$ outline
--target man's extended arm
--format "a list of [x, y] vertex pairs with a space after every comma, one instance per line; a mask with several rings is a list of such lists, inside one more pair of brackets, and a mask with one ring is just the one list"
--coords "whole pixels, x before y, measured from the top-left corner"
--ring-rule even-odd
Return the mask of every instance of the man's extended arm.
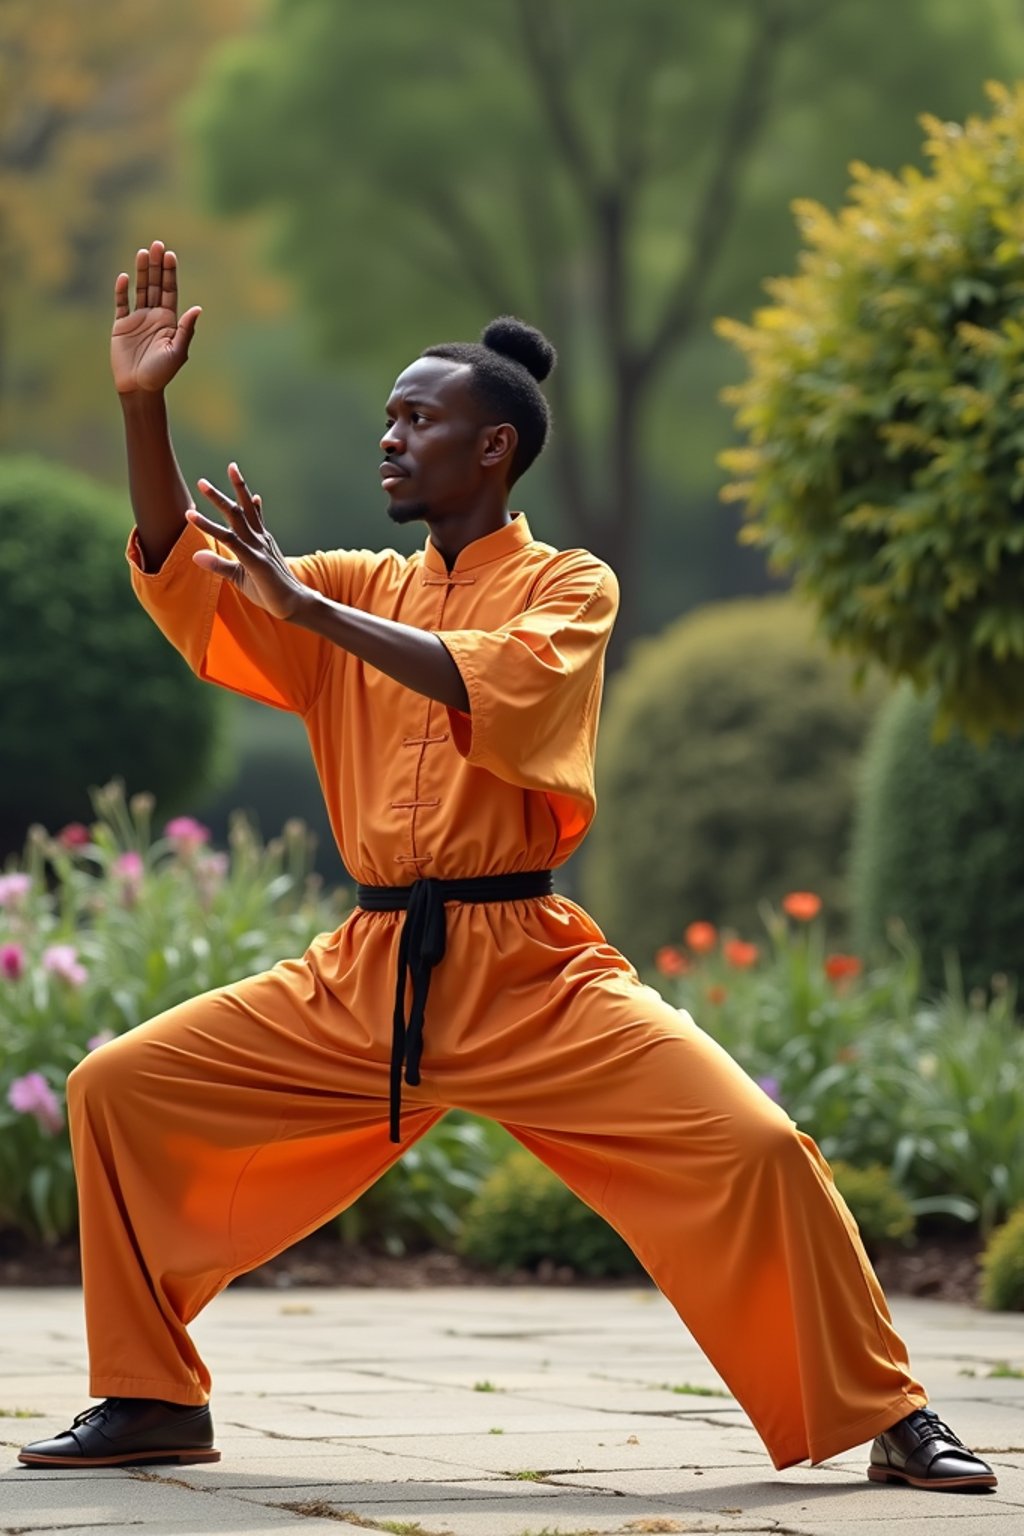
[[228, 526], [222, 526], [193, 508], [188, 510], [188, 520], [223, 544], [236, 558], [228, 559], [207, 548], [192, 555], [195, 563], [234, 583], [245, 597], [277, 618], [315, 632], [418, 693], [468, 714], [471, 705], [458, 667], [442, 641], [432, 633], [332, 601], [300, 581], [291, 570], [264, 521], [259, 497], [252, 496], [236, 463], [229, 466], [229, 475], [237, 500], [233, 500], [204, 479], [199, 481], [199, 489], [223, 513]]
[[166, 250], [162, 242], [156, 241], [137, 253], [135, 309], [130, 309], [128, 273], [121, 273], [115, 283], [115, 319], [111, 341], [111, 364], [124, 415], [130, 496], [146, 570], [158, 571], [185, 527], [185, 513], [194, 503], [173, 452], [163, 390], [184, 363], [200, 310], [195, 306], [178, 319], [177, 265], [174, 253]]

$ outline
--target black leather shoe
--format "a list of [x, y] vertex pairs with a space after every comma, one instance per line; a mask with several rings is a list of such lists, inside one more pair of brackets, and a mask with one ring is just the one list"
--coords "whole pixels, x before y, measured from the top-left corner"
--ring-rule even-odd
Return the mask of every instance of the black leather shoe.
[[926, 1490], [987, 1490], [997, 1486], [997, 1479], [991, 1468], [967, 1448], [931, 1408], [922, 1408], [913, 1412], [876, 1438], [871, 1448], [868, 1478], [878, 1482], [895, 1482]]
[[70, 1428], [53, 1439], [35, 1442], [22, 1448], [18, 1460], [26, 1466], [53, 1467], [115, 1466], [137, 1463], [170, 1462], [179, 1464], [220, 1461], [220, 1453], [213, 1448], [213, 1421], [208, 1406], [179, 1405], [156, 1400], [112, 1397], [85, 1410], [75, 1418]]

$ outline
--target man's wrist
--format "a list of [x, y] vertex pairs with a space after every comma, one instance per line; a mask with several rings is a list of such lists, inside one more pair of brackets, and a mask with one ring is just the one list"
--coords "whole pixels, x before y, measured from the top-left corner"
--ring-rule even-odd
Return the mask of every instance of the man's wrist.
[[153, 391], [136, 389], [129, 391], [117, 391], [122, 410], [126, 417], [145, 419], [166, 419], [166, 404], [163, 390]]

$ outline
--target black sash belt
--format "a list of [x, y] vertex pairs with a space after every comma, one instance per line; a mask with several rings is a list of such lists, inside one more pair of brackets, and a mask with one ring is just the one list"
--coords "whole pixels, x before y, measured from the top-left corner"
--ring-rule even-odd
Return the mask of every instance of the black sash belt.
[[[526, 899], [553, 893], [552, 871], [542, 870], [454, 880], [420, 878], [410, 886], [386, 887], [358, 885], [357, 904], [365, 910], [406, 910], [399, 947], [390, 1072], [390, 1138], [399, 1144], [402, 1071], [409, 1086], [419, 1086], [425, 1008], [432, 969], [444, 956], [446, 944], [445, 901], [482, 903]], [[412, 982], [411, 1009], [406, 1016], [406, 979]]]

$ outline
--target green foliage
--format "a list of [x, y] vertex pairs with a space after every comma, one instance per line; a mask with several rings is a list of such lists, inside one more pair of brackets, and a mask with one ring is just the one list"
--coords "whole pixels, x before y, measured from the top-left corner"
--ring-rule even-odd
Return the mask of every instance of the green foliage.
[[937, 685], [943, 712], [976, 736], [1024, 725], [1024, 617], [1019, 600], [1024, 570], [1024, 323], [1024, 88], [989, 86], [992, 114], [960, 125], [925, 117], [927, 174], [910, 167], [896, 176], [855, 163], [849, 201], [836, 217], [809, 200], [795, 205], [804, 246], [798, 275], [767, 284], [773, 302], [747, 326], [722, 321], [719, 328], [746, 356], [747, 380], [728, 394], [748, 444], [723, 455], [723, 464], [738, 477], [725, 494], [747, 501], [749, 538], [769, 551], [777, 568], [795, 568], [801, 589], [812, 597], [834, 642], [920, 684]]
[[844, 910], [843, 862], [852, 812], [854, 767], [880, 690], [853, 691], [850, 666], [832, 659], [814, 639], [807, 614], [788, 598], [774, 598], [708, 606], [633, 648], [626, 665], [612, 682], [604, 712], [598, 755], [598, 815], [583, 858], [583, 902], [631, 958], [641, 965], [695, 917], [749, 928], [762, 896], [776, 900], [788, 889], [809, 888], [821, 893], [834, 913]]
[[459, 1246], [464, 1255], [483, 1266], [498, 1270], [535, 1269], [543, 1262], [569, 1266], [579, 1274], [598, 1278], [635, 1273], [640, 1266], [625, 1243], [604, 1220], [577, 1198], [551, 1171], [524, 1148], [516, 1148], [493, 1170], [466, 1211]]
[[913, 1209], [905, 1194], [895, 1186], [890, 1171], [878, 1164], [858, 1168], [838, 1160], [831, 1165], [831, 1170], [840, 1194], [852, 1213], [867, 1251], [873, 1252], [883, 1245], [903, 1242], [912, 1237], [916, 1221]]
[[454, 1110], [404, 1153], [398, 1162], [337, 1219], [338, 1232], [346, 1242], [364, 1242], [395, 1254], [430, 1247], [452, 1250], [461, 1231], [463, 1214], [511, 1137], [462, 1112]]
[[899, 691], [880, 713], [866, 753], [854, 821], [851, 891], [857, 941], [866, 947], [881, 941], [890, 918], [902, 919], [920, 948], [927, 980], [936, 987], [945, 979], [951, 953], [958, 956], [966, 984], [987, 986], [994, 974], [1024, 972], [1024, 740], [995, 735], [983, 749], [958, 735], [939, 742], [934, 739], [935, 696], [917, 697], [909, 686]]
[[0, 751], [0, 850], [18, 845], [30, 823], [41, 820], [54, 827], [88, 813], [86, 787], [122, 773], [134, 788], [153, 792], [173, 808], [210, 777], [218, 702], [213, 689], [200, 687], [142, 610], [131, 591], [123, 550], [131, 516], [116, 498], [83, 477], [39, 460], [0, 459], [0, 691], [4, 711]]
[[[66, 1075], [93, 1047], [189, 997], [272, 966], [284, 955], [302, 953], [316, 933], [336, 927], [341, 917], [336, 900], [326, 900], [308, 876], [310, 849], [304, 827], [290, 823], [282, 837], [262, 846], [241, 818], [233, 826], [229, 854], [211, 852], [203, 845], [204, 830], [188, 818], [155, 839], [152, 834], [153, 797], [138, 794], [126, 806], [121, 788], [114, 784], [96, 795], [97, 820], [84, 844], [70, 846], [37, 832], [29, 841], [23, 865], [0, 875], [0, 1222], [52, 1239], [69, 1234], [75, 1223], [75, 1197], [63, 1102]], [[35, 1109], [26, 1107], [22, 1095], [31, 1090]]]
[[982, 1268], [981, 1301], [986, 1308], [999, 1311], [1024, 1311], [1024, 1206], [1019, 1206], [1011, 1213], [1006, 1222], [992, 1233], [981, 1259]]

